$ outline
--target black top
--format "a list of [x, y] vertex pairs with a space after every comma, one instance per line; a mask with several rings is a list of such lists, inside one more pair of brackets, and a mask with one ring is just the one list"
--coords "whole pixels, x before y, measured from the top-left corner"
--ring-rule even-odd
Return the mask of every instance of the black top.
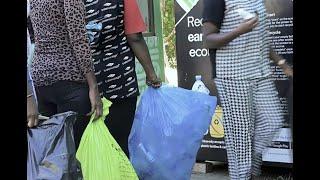
[[[205, 0], [203, 1], [204, 5], [203, 14], [202, 13], [203, 19], [203, 23], [208, 22], [210, 22], [217, 26], [219, 28], [220, 28], [223, 21], [225, 8], [225, 1], [223, 0]], [[209, 49], [210, 54], [210, 58], [212, 65], [212, 75], [214, 79], [216, 76], [216, 60], [215, 62], [216, 56], [216, 49]]]
[[91, 43], [91, 47], [97, 81], [101, 95], [102, 95], [108, 99], [120, 99], [124, 98], [135, 97], [139, 95], [138, 82], [135, 70], [135, 56], [127, 40], [124, 27], [124, 0], [101, 0], [97, 1], [85, 1], [85, 5], [87, 13], [86, 17], [87, 23], [97, 27], [102, 26], [99, 28], [90, 28], [87, 30], [95, 35]]

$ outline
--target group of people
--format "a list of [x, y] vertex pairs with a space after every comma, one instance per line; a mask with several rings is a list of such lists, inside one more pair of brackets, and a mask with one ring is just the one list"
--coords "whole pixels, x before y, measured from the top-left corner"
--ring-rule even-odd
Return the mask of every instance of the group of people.
[[[128, 156], [128, 138], [133, 121], [139, 92], [135, 67], [135, 56], [140, 61], [146, 73], [146, 84], [158, 89], [161, 85], [161, 81], [157, 76], [153, 67], [147, 46], [142, 35], [146, 29], [137, 4], [135, 0], [27, 0], [30, 5], [30, 16], [35, 44], [33, 59], [28, 71], [27, 118], [29, 127], [38, 126], [38, 115], [49, 116], [68, 111], [78, 112], [78, 119], [74, 126], [74, 137], [77, 148], [89, 118], [94, 111], [96, 118], [102, 116], [102, 106], [101, 97], [105, 97], [113, 103], [105, 122], [111, 133]], [[214, 81], [217, 87], [224, 114], [223, 119], [230, 178], [234, 180], [242, 180], [253, 179], [261, 173], [262, 153], [271, 142], [272, 138], [282, 125], [283, 117], [276, 88], [271, 78], [270, 60], [280, 66], [288, 76], [292, 78], [292, 69], [281, 56], [277, 55], [270, 45], [268, 33], [266, 8], [263, 0], [204, 0], [203, 19], [204, 46], [210, 50], [210, 56], [213, 67]], [[244, 20], [237, 9], [243, 9], [256, 15], [252, 18]]]
[[155, 88], [160, 87], [161, 81], [155, 73], [146, 43], [142, 35], [146, 28], [139, 10], [136, 0], [98, 0], [94, 1], [84, 0], [27, 0], [30, 7], [30, 17], [35, 45], [33, 57], [28, 73], [30, 74], [32, 81], [28, 81], [27, 101], [28, 105], [28, 127], [35, 127], [38, 123], [38, 114], [49, 117], [55, 114], [71, 111], [77, 112], [78, 118], [74, 126], [74, 136], [76, 147], [78, 147], [83, 133], [89, 121], [89, 117], [94, 111], [96, 118], [102, 116], [102, 106], [101, 97], [105, 97], [113, 103], [105, 122], [111, 133], [128, 156], [128, 138], [133, 121], [139, 92], [135, 67], [135, 56], [145, 69], [147, 84]]

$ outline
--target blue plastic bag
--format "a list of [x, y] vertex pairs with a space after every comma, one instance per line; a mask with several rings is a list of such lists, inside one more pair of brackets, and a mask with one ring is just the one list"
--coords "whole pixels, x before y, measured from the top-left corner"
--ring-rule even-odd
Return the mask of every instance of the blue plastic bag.
[[27, 174], [27, 180], [77, 180], [82, 179], [82, 175], [79, 167], [79, 163], [76, 159], [76, 152], [73, 135], [73, 125], [77, 118], [76, 113], [72, 112], [67, 112], [52, 116], [49, 120], [41, 121], [37, 127], [28, 129], [28, 151]]
[[93, 21], [91, 21], [86, 25], [87, 33], [89, 40], [90, 43], [94, 42], [95, 37], [97, 40], [100, 35], [100, 31], [102, 30], [102, 23], [97, 23]]
[[130, 159], [138, 175], [140, 180], [185, 180], [190, 179], [194, 163], [195, 163], [197, 152], [200, 147], [202, 139], [210, 124], [216, 106], [217, 98], [201, 93], [180, 88], [164, 86], [158, 89], [148, 88], [142, 96], [138, 106], [131, 132], [129, 138], [129, 145]]

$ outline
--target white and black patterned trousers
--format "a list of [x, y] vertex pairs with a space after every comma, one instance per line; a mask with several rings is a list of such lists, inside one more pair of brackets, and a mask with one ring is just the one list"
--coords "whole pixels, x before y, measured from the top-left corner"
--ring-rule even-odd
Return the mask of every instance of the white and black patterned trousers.
[[278, 97], [278, 93], [272, 80], [268, 78], [263, 78], [252, 80], [232, 80], [215, 78], [215, 82], [217, 87], [223, 110], [223, 120], [225, 132], [225, 138], [228, 161], [230, 180], [245, 180], [250, 179], [251, 175], [260, 175], [261, 171], [262, 158], [262, 154], [278, 131], [282, 126], [283, 120], [283, 116], [280, 105], [280, 101]]

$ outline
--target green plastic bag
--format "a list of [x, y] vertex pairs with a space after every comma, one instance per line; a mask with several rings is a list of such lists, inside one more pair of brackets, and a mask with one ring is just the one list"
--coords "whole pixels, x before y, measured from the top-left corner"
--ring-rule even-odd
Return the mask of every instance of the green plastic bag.
[[103, 105], [103, 116], [95, 121], [93, 121], [94, 114], [91, 118], [90, 122], [87, 126], [84, 132], [78, 149], [76, 154], [76, 158], [80, 161], [84, 180], [139, 180], [130, 162], [125, 154], [110, 133], [104, 122], [105, 117], [109, 114], [109, 108], [112, 103], [104, 98], [102, 99]]

